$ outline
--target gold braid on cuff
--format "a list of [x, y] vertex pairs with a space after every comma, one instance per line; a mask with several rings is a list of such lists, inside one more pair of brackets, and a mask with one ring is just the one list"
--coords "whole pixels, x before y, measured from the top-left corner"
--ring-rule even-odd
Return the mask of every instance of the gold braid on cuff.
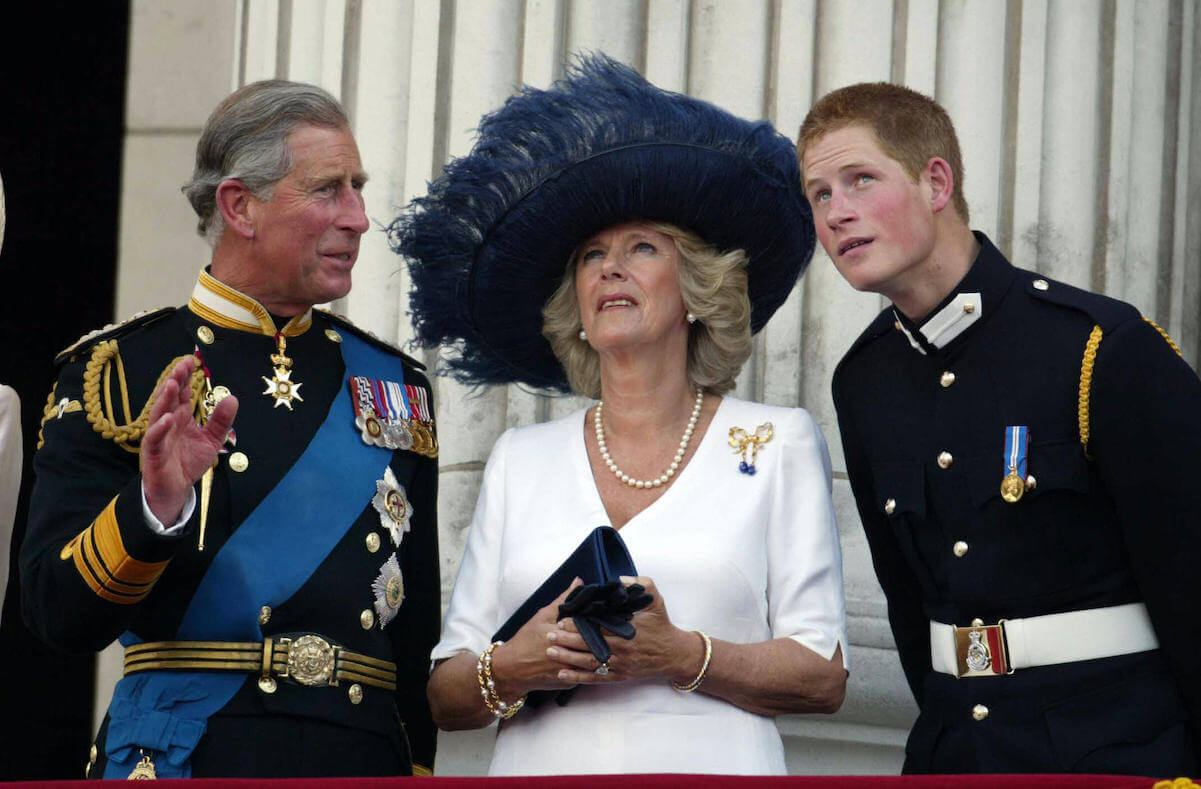
[[682, 685], [673, 681], [671, 684], [674, 689], [681, 692], [691, 692], [697, 690], [705, 679], [708, 670], [710, 666], [712, 655], [712, 644], [711, 639], [703, 632], [698, 630], [693, 632], [697, 634], [702, 640], [704, 645], [704, 656], [702, 665], [697, 675], [691, 682]]
[[492, 652], [499, 646], [504, 643], [496, 640], [481, 653], [477, 662], [477, 679], [484, 704], [497, 719], [507, 719], [516, 715], [524, 705], [526, 698], [526, 694], [511, 705], [501, 700], [495, 690], [495, 684], [492, 674]]

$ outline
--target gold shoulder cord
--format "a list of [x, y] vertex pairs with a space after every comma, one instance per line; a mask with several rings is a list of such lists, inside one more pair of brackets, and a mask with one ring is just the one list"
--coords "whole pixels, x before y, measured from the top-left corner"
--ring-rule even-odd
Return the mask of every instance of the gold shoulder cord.
[[[82, 397], [87, 420], [100, 435], [113, 441], [124, 450], [135, 454], [139, 452], [138, 442], [145, 433], [154, 399], [153, 390], [136, 419], [132, 419], [125, 375], [116, 340], [105, 340], [96, 345], [84, 371]], [[191, 399], [195, 410], [203, 400], [204, 380], [203, 370], [197, 367], [193, 371], [190, 381]], [[110, 389], [112, 368], [115, 361], [117, 377], [125, 423], [117, 424]], [[195, 358], [190, 354], [174, 358], [161, 373], [154, 387], [158, 388], [180, 361]], [[103, 406], [101, 401], [103, 388]]]
[[[1086, 344], [1082, 362], [1079, 389], [1078, 414], [1080, 441], [1085, 450], [1086, 457], [1092, 459], [1088, 452], [1088, 442], [1090, 435], [1089, 412], [1089, 400], [1091, 384], [1097, 351], [1102, 338], [1102, 329], [1095, 325]], [[1144, 320], [1158, 332], [1177, 355], [1182, 356], [1180, 349], [1167, 332], [1151, 319], [1144, 317]]]
[[1154, 321], [1148, 318], [1144, 317], [1144, 320], [1154, 328], [1158, 332], [1177, 355], [1182, 357], [1182, 353], [1180, 349], [1167, 332]]
[[1089, 403], [1091, 384], [1097, 351], [1102, 338], [1102, 329], [1098, 326], [1094, 326], [1087, 341], [1083, 355], [1079, 385], [1078, 412], [1079, 436], [1086, 458], [1091, 459], [1088, 450], [1088, 442], [1090, 435], [1089, 412]]
[[35, 450], [40, 450], [44, 443], [44, 437], [43, 435], [45, 424], [56, 414], [57, 410], [55, 397], [56, 393], [57, 382], [54, 383], [48, 396], [43, 412], [43, 416], [39, 425], [38, 438]]

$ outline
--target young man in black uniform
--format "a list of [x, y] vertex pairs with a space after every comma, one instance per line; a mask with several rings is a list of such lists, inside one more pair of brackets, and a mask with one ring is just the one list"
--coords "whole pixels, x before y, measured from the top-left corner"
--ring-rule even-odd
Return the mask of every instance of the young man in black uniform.
[[440, 590], [436, 522], [437, 448], [427, 382], [416, 361], [314, 306], [346, 295], [361, 236], [368, 228], [361, 191], [366, 179], [345, 113], [332, 96], [310, 85], [270, 80], [246, 86], [225, 100], [211, 116], [199, 141], [195, 174], [185, 190], [215, 251], [185, 307], [156, 311], [85, 338], [59, 355], [60, 374], [46, 405], [28, 532], [21, 559], [26, 620], [43, 639], [66, 650], [97, 650], [118, 637], [126, 648], [125, 669], [91, 753], [90, 777], [389, 775], [432, 768], [435, 734], [425, 698], [429, 653], [438, 636]]
[[814, 105], [800, 130], [798, 153], [819, 239], [840, 273], [857, 290], [877, 292], [893, 301], [851, 347], [834, 373], [833, 391], [849, 474], [906, 676], [921, 711], [907, 744], [905, 772], [1107, 772], [1171, 776], [1196, 774], [1201, 721], [1201, 623], [1190, 581], [1200, 557], [1201, 382], [1165, 333], [1129, 305], [1013, 267], [983, 234], [970, 231], [958, 143], [948, 115], [934, 101], [897, 85], [863, 84], [836, 90]]

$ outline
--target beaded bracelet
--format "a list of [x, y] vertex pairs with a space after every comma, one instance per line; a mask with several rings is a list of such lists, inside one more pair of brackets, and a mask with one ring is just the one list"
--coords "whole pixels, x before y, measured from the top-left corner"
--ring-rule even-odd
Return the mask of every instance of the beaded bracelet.
[[682, 685], [673, 681], [671, 684], [674, 689], [681, 692], [692, 692], [699, 688], [703, 681], [706, 675], [710, 665], [712, 654], [712, 644], [710, 638], [703, 632], [698, 630], [693, 632], [700, 636], [704, 644], [705, 651], [702, 665], [697, 675], [691, 682]]
[[492, 714], [499, 719], [507, 719], [517, 714], [524, 705], [526, 698], [526, 694], [511, 705], [501, 700], [495, 691], [495, 683], [491, 672], [492, 651], [504, 642], [495, 641], [482, 652], [477, 662], [477, 677], [483, 702]]

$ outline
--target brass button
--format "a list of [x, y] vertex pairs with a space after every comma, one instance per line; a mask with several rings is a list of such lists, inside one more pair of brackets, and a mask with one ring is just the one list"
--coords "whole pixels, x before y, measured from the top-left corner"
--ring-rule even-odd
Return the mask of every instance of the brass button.
[[352, 704], [360, 704], [363, 698], [363, 690], [361, 684], [355, 683], [348, 688], [348, 697]]
[[268, 605], [263, 605], [258, 615], [258, 621], [260, 625], [266, 625], [270, 620], [272, 614], [272, 610]]
[[893, 514], [896, 508], [896, 501], [892, 498], [887, 498], [884, 504], [884, 512], [889, 515]]
[[1044, 279], [1039, 278], [1033, 281], [1032, 285], [1036, 290], [1043, 291], [1047, 291], [1049, 288], [1049, 283]]
[[91, 746], [89, 754], [89, 763], [93, 764], [97, 761], [98, 755], [98, 749], [94, 742]]
[[963, 557], [968, 552], [969, 546], [965, 541], [956, 541], [953, 546], [953, 552], [956, 557]]
[[984, 704], [976, 704], [972, 709], [972, 716], [975, 721], [984, 721], [989, 715], [989, 710]]
[[369, 608], [362, 611], [360, 618], [360, 624], [364, 630], [370, 630], [374, 624], [375, 620], [374, 613]]
[[1032, 475], [1028, 475], [1026, 479], [1026, 488], [1028, 491], [1036, 489], [1037, 484], [1037, 479]]
[[339, 332], [331, 328], [327, 328], [325, 331], [325, 336], [333, 342], [338, 343], [342, 343], [342, 337]]
[[894, 328], [899, 331], [902, 330], [902, 325], [899, 320], [895, 321], [894, 322]]
[[944, 371], [940, 378], [940, 383], [943, 388], [948, 388], [955, 382], [956, 378], [954, 373], [950, 371]]
[[202, 325], [197, 328], [196, 334], [199, 340], [204, 344], [209, 345], [213, 343], [215, 339], [215, 336], [211, 328], [206, 325]]
[[371, 532], [367, 534], [365, 541], [367, 550], [371, 553], [374, 553], [378, 551], [381, 545], [381, 541], [378, 533], [374, 532]]
[[963, 313], [968, 314], [974, 313], [976, 306], [973, 302], [968, 302], [963, 305]]
[[258, 681], [258, 685], [261, 691], [268, 694], [272, 694], [276, 692], [277, 686], [276, 680], [271, 677], [261, 677]]
[[949, 468], [952, 464], [954, 460], [952, 454], [946, 451], [942, 451], [937, 458], [937, 463], [940, 468], [945, 469]]
[[238, 451], [233, 453], [229, 456], [228, 464], [231, 470], [238, 472], [243, 472], [248, 468], [249, 462], [248, 457], [242, 452]]

